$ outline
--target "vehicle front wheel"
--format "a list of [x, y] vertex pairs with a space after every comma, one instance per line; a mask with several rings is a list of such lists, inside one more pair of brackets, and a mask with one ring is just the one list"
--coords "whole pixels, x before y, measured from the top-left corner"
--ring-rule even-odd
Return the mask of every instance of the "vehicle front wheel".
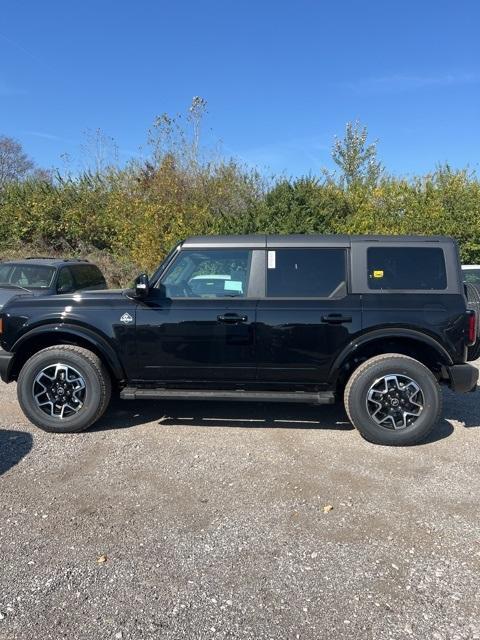
[[22, 409], [28, 419], [37, 426], [45, 431], [63, 433], [82, 431], [98, 420], [107, 408], [111, 394], [111, 380], [108, 372], [98, 356], [87, 349], [71, 345], [58, 345], [41, 350], [31, 357], [24, 365], [18, 377], [17, 388], [18, 399]]
[[415, 444], [424, 440], [434, 427], [440, 416], [442, 408], [442, 396], [438, 382], [430, 370], [420, 362], [410, 357], [395, 353], [376, 356], [366, 361], [355, 370], [346, 385], [344, 397], [345, 406], [349, 419], [365, 439], [376, 444], [402, 446]]

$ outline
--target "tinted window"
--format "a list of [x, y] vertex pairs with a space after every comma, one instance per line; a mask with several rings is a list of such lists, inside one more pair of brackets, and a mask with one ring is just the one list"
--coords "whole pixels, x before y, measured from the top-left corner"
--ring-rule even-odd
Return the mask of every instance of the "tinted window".
[[244, 297], [246, 293], [251, 252], [247, 250], [208, 250], [202, 251], [186, 250], [181, 252], [169, 269], [161, 282], [165, 289], [166, 296], [172, 298], [205, 298], [228, 297]]
[[0, 284], [7, 284], [14, 285], [30, 289], [42, 289], [50, 287], [55, 273], [55, 269], [51, 267], [27, 264], [25, 265], [2, 265], [0, 269]]
[[445, 263], [443, 250], [438, 248], [404, 247], [370, 247], [367, 252], [368, 272], [368, 283], [370, 289], [381, 290], [409, 289], [416, 290], [438, 290], [445, 289], [447, 285]]
[[336, 248], [301, 248], [297, 249], [286, 249], [268, 250], [267, 255], [267, 297], [305, 298], [312, 297], [328, 297], [345, 286], [346, 281], [345, 262], [345, 250]]
[[74, 290], [75, 286], [73, 278], [69, 268], [62, 268], [60, 271], [57, 284], [57, 291], [60, 293], [67, 293]]
[[94, 265], [77, 265], [71, 267], [76, 283], [77, 288], [81, 289], [88, 288], [93, 288], [96, 286], [100, 286], [105, 285], [105, 280], [99, 269]]
[[463, 276], [464, 281], [468, 283], [475, 284], [480, 284], [480, 268], [470, 268], [468, 269], [464, 269], [462, 270]]

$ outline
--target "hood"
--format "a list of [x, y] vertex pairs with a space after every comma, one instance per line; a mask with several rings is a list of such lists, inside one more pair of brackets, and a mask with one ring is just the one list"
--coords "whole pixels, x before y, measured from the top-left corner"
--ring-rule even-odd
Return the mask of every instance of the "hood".
[[81, 290], [73, 293], [57, 295], [52, 297], [59, 301], [67, 301], [80, 302], [84, 300], [97, 300], [102, 301], [111, 299], [122, 298], [129, 289], [99, 289], [97, 290], [94, 289], [90, 290]]
[[100, 308], [105, 305], [109, 307], [113, 305], [115, 306], [119, 303], [125, 304], [129, 298], [124, 294], [129, 290], [123, 289], [100, 289], [92, 290], [86, 289], [72, 293], [66, 293], [59, 295], [46, 294], [44, 291], [24, 291], [20, 289], [9, 289], [0, 287], [0, 310], [5, 310], [6, 304], [9, 311], [18, 309], [19, 307], [27, 309], [49, 308], [53, 314], [56, 310], [75, 307], [91, 306]]
[[2, 287], [0, 284], [0, 309], [9, 301], [19, 296], [33, 296], [39, 294], [35, 294], [31, 291], [26, 291], [22, 289], [13, 287]]

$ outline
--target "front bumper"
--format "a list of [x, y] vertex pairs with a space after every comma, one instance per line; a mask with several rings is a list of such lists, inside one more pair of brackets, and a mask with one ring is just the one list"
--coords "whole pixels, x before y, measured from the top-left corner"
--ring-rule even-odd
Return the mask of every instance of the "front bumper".
[[473, 391], [476, 389], [477, 383], [479, 376], [479, 371], [476, 367], [469, 364], [458, 364], [447, 367], [446, 368], [448, 376], [452, 390], [459, 393], [463, 393]]
[[11, 382], [10, 374], [13, 362], [14, 354], [6, 351], [0, 348], [0, 378], [5, 382]]

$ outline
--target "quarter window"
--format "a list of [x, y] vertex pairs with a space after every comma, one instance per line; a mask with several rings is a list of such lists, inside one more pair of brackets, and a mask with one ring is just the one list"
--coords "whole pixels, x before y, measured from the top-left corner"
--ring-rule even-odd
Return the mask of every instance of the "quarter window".
[[94, 265], [77, 265], [71, 267], [78, 289], [84, 289], [99, 286], [105, 286], [105, 280], [99, 269]]
[[165, 295], [170, 298], [206, 298], [245, 297], [247, 291], [251, 254], [250, 250], [183, 250], [178, 256], [160, 283], [165, 288]]
[[447, 282], [444, 254], [442, 248], [416, 247], [372, 247], [367, 250], [368, 285], [370, 289], [379, 290], [442, 290], [447, 288]]
[[345, 250], [338, 248], [294, 248], [288, 249], [267, 250], [267, 297], [294, 298], [327, 298], [346, 290]]

